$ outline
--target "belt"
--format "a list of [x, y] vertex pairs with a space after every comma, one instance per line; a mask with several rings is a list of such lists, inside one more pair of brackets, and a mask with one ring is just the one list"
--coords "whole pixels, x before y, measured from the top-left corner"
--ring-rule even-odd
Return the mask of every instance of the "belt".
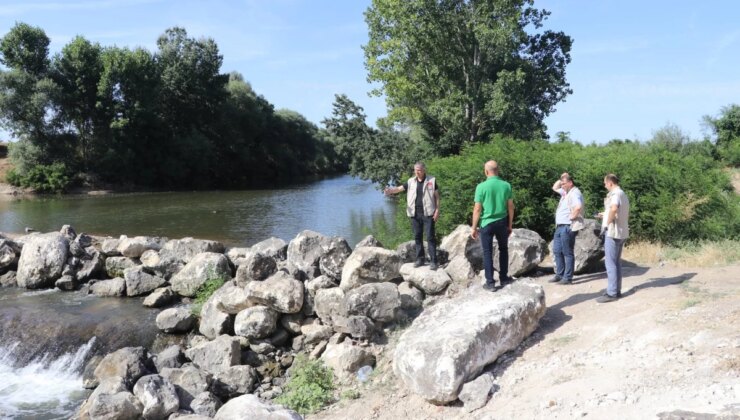
[[571, 226], [570, 224], [557, 224], [556, 227]]

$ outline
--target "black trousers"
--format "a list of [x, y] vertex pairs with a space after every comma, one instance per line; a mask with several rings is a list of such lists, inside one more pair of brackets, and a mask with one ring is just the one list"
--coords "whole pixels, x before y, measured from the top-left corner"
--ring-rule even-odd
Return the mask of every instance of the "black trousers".
[[431, 216], [424, 216], [422, 212], [422, 215], [417, 215], [410, 218], [412, 229], [414, 236], [416, 252], [416, 261], [424, 261], [423, 234], [427, 237], [428, 252], [432, 263], [437, 263], [435, 229], [435, 222]]

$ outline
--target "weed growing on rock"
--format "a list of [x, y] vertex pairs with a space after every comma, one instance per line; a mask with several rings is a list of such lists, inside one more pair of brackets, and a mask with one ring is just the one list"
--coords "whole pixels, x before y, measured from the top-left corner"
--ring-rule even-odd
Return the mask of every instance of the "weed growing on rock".
[[212, 270], [209, 273], [208, 278], [204, 284], [200, 286], [196, 293], [192, 309], [192, 313], [199, 316], [203, 305], [213, 293], [221, 287], [225, 283], [225, 279], [216, 275]]
[[289, 379], [285, 386], [286, 392], [275, 401], [303, 414], [309, 414], [314, 413], [332, 401], [334, 388], [332, 369], [324, 365], [322, 360], [310, 360], [304, 355], [298, 355], [289, 371]]

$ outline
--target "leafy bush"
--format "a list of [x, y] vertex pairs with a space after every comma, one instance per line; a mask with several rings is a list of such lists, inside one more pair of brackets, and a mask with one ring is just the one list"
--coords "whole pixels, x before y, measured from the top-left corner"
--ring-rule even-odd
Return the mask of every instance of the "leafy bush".
[[524, 142], [496, 136], [490, 143], [465, 148], [459, 156], [433, 159], [427, 162], [428, 172], [440, 181], [441, 210], [437, 228], [438, 236], [446, 235], [458, 225], [471, 222], [474, 190], [477, 184], [485, 179], [483, 164], [490, 159], [497, 160], [501, 169], [501, 177], [512, 184], [516, 209], [515, 226], [531, 229], [550, 239], [554, 228], [554, 213], [558, 200], [550, 187], [563, 171], [567, 171], [572, 174], [586, 201], [586, 214], [602, 211], [606, 191], [603, 186], [603, 176], [611, 171], [620, 177], [622, 187], [629, 197], [631, 205], [630, 225], [632, 238], [667, 243], [687, 240], [737, 238], [740, 234], [740, 198], [733, 192], [728, 175], [721, 169], [720, 164], [704, 154], [686, 154], [629, 141], [613, 141], [605, 145], [584, 145], [568, 142], [550, 144], [544, 141]]
[[194, 302], [193, 300], [192, 312], [196, 315], [200, 314], [203, 304], [225, 283], [225, 279], [221, 277], [215, 276], [213, 270], [209, 270], [209, 274], [205, 283], [200, 286], [196, 292]]
[[33, 189], [38, 192], [45, 193], [54, 193], [66, 191], [72, 183], [72, 177], [67, 167], [64, 163], [58, 162], [48, 165], [39, 165], [31, 167], [28, 171], [22, 174], [16, 170], [12, 170], [7, 173], [6, 179], [10, 184]]
[[302, 414], [312, 414], [333, 400], [333, 374], [331, 368], [326, 367], [320, 359], [310, 361], [306, 355], [298, 355], [289, 371], [290, 377], [285, 386], [286, 392], [278, 397], [276, 401]]

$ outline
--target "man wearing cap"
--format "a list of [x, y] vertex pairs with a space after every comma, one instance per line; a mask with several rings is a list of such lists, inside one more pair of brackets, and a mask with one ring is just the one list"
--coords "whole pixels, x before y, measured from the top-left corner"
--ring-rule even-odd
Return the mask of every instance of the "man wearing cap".
[[395, 187], [389, 187], [384, 190], [385, 195], [393, 195], [407, 190], [407, 215], [410, 219], [415, 241], [416, 256], [415, 267], [420, 267], [424, 261], [423, 235], [427, 236], [427, 246], [430, 259], [430, 270], [438, 269], [436, 250], [435, 223], [439, 216], [440, 197], [439, 190], [435, 177], [427, 176], [425, 164], [418, 161], [414, 166], [415, 176], [410, 178], [405, 184]]
[[580, 190], [574, 185], [573, 178], [565, 171], [551, 188], [559, 195], [560, 199], [555, 215], [556, 228], [553, 240], [553, 255], [555, 263], [555, 275], [549, 282], [567, 285], [572, 283], [575, 259], [574, 254], [574, 248], [577, 232], [584, 227], [584, 201]]

